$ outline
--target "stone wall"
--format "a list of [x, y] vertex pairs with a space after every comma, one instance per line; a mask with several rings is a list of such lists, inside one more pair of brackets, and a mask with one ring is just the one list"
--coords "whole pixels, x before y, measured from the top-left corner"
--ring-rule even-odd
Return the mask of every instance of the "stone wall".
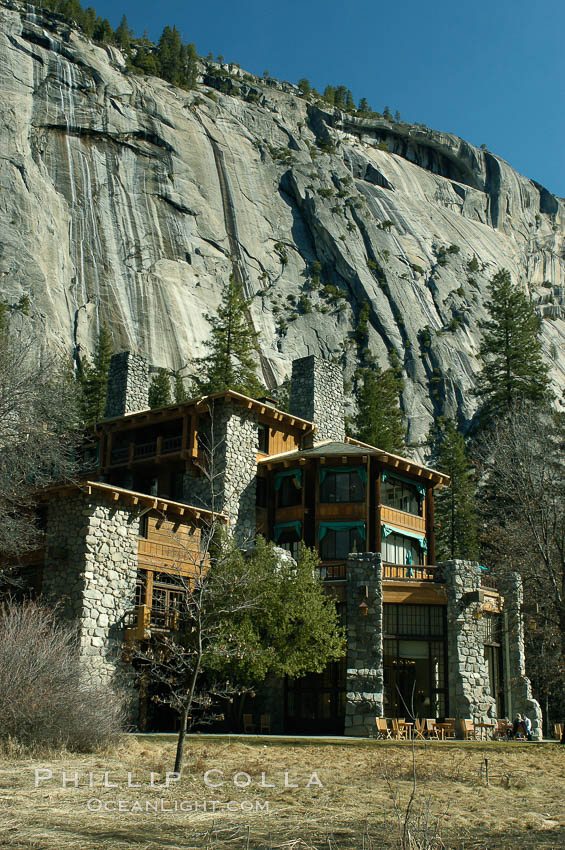
[[513, 718], [519, 713], [528, 717], [532, 722], [532, 737], [539, 740], [542, 736], [542, 713], [539, 703], [533, 698], [530, 681], [525, 673], [525, 660], [523, 618], [521, 611], [523, 600], [523, 589], [520, 575], [516, 572], [497, 578], [498, 587], [504, 598], [503, 621], [503, 656], [506, 709], [509, 717]]
[[149, 365], [144, 358], [129, 351], [124, 351], [112, 356], [108, 378], [105, 419], [148, 409], [149, 375]]
[[289, 405], [290, 413], [315, 423], [317, 427], [316, 441], [328, 440], [343, 441], [345, 437], [343, 374], [340, 366], [313, 355], [293, 361]]
[[482, 619], [475, 619], [474, 612], [478, 610], [481, 572], [479, 565], [472, 561], [452, 560], [438, 564], [437, 580], [445, 582], [447, 593], [447, 632], [449, 707], [450, 715], [462, 719], [473, 719], [477, 722], [488, 722], [496, 718], [496, 704], [490, 693], [488, 670], [484, 655], [484, 630]]
[[110, 504], [103, 497], [75, 494], [50, 503], [48, 511], [45, 564], [42, 591], [45, 596], [61, 603], [61, 612], [65, 617], [79, 622], [80, 636], [80, 651], [87, 680], [92, 683], [103, 681], [132, 680], [132, 667], [121, 660], [125, 613], [134, 607], [137, 570], [137, 542], [139, 530], [139, 520], [133, 510], [120, 508]]
[[[211, 493], [214, 489], [214, 509], [228, 516], [230, 529], [242, 543], [253, 540], [256, 534], [256, 488], [258, 437], [258, 422], [255, 414], [237, 404], [216, 404], [211, 412], [209, 421], [202, 423], [203, 442], [206, 447], [204, 460], [209, 475], [199, 475], [189, 470], [184, 477], [184, 499], [194, 505], [212, 509]], [[213, 468], [209, 465], [213, 459]]]
[[[382, 630], [383, 612], [382, 589], [382, 562], [380, 553], [349, 554], [346, 568], [347, 584], [346, 588], [347, 604], [347, 654], [345, 734], [356, 736], [373, 735], [375, 728], [375, 717], [383, 715], [383, 647]], [[362, 615], [360, 605], [364, 602], [368, 606], [366, 615]]]

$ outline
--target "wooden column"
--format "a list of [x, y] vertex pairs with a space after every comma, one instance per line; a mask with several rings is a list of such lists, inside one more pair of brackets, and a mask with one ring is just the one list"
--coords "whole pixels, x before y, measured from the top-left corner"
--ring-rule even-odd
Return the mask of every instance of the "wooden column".
[[382, 533], [381, 530], [381, 468], [376, 469], [374, 492], [375, 493], [373, 514], [375, 517], [375, 538], [374, 543], [375, 547], [374, 551], [380, 554], [381, 550]]
[[435, 541], [435, 516], [434, 493], [433, 485], [426, 489], [426, 537], [428, 545], [427, 552], [427, 565], [435, 565], [436, 560]]

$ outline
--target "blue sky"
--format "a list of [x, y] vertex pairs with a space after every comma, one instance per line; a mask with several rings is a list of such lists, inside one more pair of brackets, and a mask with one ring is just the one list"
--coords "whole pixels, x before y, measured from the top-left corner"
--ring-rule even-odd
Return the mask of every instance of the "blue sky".
[[380, 3], [373, 0], [354, 0], [348, 3], [331, 0], [287, 0], [276, 4], [265, 0], [216, 0], [191, 4], [169, 0], [156, 3], [145, 0], [94, 0], [91, 5], [116, 28], [124, 12], [136, 36], [146, 31], [155, 41], [166, 24], [177, 25], [185, 41], [193, 41], [200, 55], [219, 54], [260, 76], [266, 69], [275, 77], [295, 82], [303, 76], [322, 92], [328, 83], [350, 87], [356, 100], [365, 96], [373, 108], [381, 112], [386, 104], [405, 120], [424, 123], [435, 129], [455, 133], [475, 145], [486, 144], [488, 149], [507, 160], [518, 171], [546, 186], [550, 191], [565, 197], [565, 168], [563, 140], [565, 133], [563, 37], [565, 30], [565, 3], [561, 0], [477, 0], [474, 4], [436, 0], [430, 4], [414, 0]]

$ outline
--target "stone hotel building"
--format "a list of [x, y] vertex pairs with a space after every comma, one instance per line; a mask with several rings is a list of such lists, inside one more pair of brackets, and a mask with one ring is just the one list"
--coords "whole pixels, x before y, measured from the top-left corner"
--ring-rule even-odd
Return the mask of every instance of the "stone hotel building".
[[[129, 671], [123, 646], [167, 628], [179, 594], [178, 571], [190, 571], [189, 552], [198, 551], [201, 531], [210, 517], [208, 483], [202, 475], [202, 447], [212, 439], [221, 480], [218, 509], [233, 533], [247, 539], [259, 533], [296, 556], [303, 545], [319, 550], [321, 583], [338, 600], [347, 628], [347, 656], [317, 674], [294, 680], [271, 682], [257, 698], [256, 711], [269, 711], [272, 732], [372, 735], [376, 716], [406, 716], [413, 694], [415, 712], [421, 717], [471, 718], [488, 722], [520, 712], [532, 717], [534, 736], [541, 736], [541, 714], [524, 673], [520, 580], [517, 575], [497, 586], [477, 563], [458, 560], [436, 563], [434, 536], [434, 493], [450, 481], [440, 472], [351, 439], [345, 434], [343, 384], [340, 368], [313, 355], [293, 362], [289, 413], [283, 412], [270, 400], [249, 398], [232, 391], [152, 410], [148, 409], [149, 366], [143, 358], [125, 351], [112, 357], [106, 418], [96, 426], [90, 473], [78, 487], [60, 487], [47, 494], [44, 511], [44, 545], [30, 565], [38, 592], [63, 602], [68, 615], [79, 620], [84, 665], [90, 677], [105, 678]], [[165, 726], [140, 695], [139, 724], [149, 729]]]

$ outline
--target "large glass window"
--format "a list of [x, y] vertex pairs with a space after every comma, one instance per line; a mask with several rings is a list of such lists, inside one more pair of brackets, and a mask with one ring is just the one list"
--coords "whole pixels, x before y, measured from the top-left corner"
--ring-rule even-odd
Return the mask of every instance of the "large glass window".
[[277, 493], [277, 507], [289, 507], [298, 505], [302, 503], [302, 475], [299, 470], [287, 472], [286, 471], [275, 474], [275, 489]]
[[404, 481], [383, 473], [383, 478], [381, 486], [381, 498], [382, 504], [392, 508], [416, 515], [421, 515], [422, 511], [423, 497], [416, 485], [411, 485]]
[[405, 716], [413, 713], [419, 717], [444, 717], [447, 712], [447, 693], [445, 655], [445, 606], [407, 605], [384, 603], [383, 608], [383, 624], [386, 637], [383, 643], [384, 655], [385, 714], [389, 716]]
[[284, 549], [290, 553], [295, 560], [298, 560], [301, 554], [302, 544], [300, 533], [296, 527], [287, 527], [281, 529], [276, 540], [276, 545]]
[[320, 469], [320, 502], [327, 503], [362, 502], [365, 498], [365, 479], [366, 475], [364, 467], [343, 470]]
[[330, 523], [324, 524], [321, 523], [319, 531], [320, 547], [319, 545], [320, 556], [322, 560], [345, 560], [350, 552], [365, 552], [365, 545], [364, 524], [358, 523], [356, 526], [340, 528], [332, 528]]
[[382, 539], [382, 554], [383, 560], [387, 563], [395, 564], [420, 565], [424, 563], [422, 547], [417, 539], [394, 533], [392, 533]]

